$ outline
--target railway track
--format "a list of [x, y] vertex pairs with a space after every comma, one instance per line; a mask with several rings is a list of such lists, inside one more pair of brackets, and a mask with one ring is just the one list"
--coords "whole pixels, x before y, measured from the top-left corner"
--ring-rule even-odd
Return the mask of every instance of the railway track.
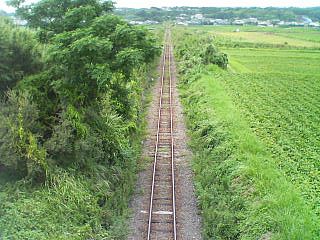
[[170, 32], [167, 30], [165, 34], [165, 44], [163, 52], [162, 67], [160, 91], [157, 128], [155, 148], [151, 189], [150, 197], [149, 214], [147, 234], [147, 240], [156, 239], [170, 240], [169, 239], [177, 240], [176, 209], [175, 182], [174, 144], [173, 104], [172, 83], [172, 52]]

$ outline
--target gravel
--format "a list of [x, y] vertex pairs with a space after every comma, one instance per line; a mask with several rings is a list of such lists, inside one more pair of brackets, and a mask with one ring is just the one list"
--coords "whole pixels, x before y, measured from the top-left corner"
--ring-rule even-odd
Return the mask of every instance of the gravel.
[[[176, 87], [177, 82], [174, 64], [172, 68], [173, 76], [172, 80], [173, 88], [174, 132], [175, 165], [176, 186], [177, 238], [185, 240], [194, 239], [202, 239], [201, 234], [201, 220], [197, 206], [197, 201], [194, 190], [193, 181], [193, 174], [191, 168], [191, 162], [192, 154], [187, 145], [186, 127], [184, 121], [183, 110], [179, 100], [179, 94]], [[147, 136], [144, 142], [144, 148], [142, 160], [146, 165], [145, 169], [140, 172], [137, 180], [135, 193], [130, 203], [130, 207], [133, 213], [129, 226], [129, 240], [146, 239], [147, 225], [148, 221], [149, 201], [151, 188], [153, 155], [154, 154], [156, 135], [160, 85], [160, 78], [158, 78], [153, 90], [153, 98], [148, 110], [147, 121]]]

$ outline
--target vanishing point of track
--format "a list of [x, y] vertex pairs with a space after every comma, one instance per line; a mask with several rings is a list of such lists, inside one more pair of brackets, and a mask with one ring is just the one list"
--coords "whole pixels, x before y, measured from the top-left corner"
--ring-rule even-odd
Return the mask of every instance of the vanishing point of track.
[[167, 239], [177, 240], [176, 214], [175, 183], [174, 143], [173, 132], [173, 122], [172, 77], [172, 52], [170, 32], [167, 30], [165, 34], [165, 44], [163, 52], [161, 79], [157, 128], [153, 167], [153, 171], [151, 188], [147, 237], [148, 240], [155, 239]]

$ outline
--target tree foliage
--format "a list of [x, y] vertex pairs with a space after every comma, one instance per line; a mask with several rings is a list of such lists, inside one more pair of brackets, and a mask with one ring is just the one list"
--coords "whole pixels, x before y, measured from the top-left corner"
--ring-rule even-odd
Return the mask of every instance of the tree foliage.
[[14, 91], [9, 91], [7, 94], [7, 101], [0, 104], [0, 120], [2, 124], [0, 126], [0, 163], [9, 166], [14, 167], [21, 176], [32, 176], [38, 178], [46, 174], [47, 169], [46, 150], [38, 144], [37, 128], [39, 125], [37, 121], [38, 115], [38, 110], [34, 104], [30, 102], [30, 97], [27, 93], [23, 93]]
[[37, 72], [42, 69], [41, 54], [41, 49], [38, 42], [36, 40], [35, 35], [33, 32], [15, 27], [12, 22], [8, 19], [4, 18], [0, 18], [0, 96], [5, 91], [15, 86], [15, 84], [26, 76], [33, 74]]
[[[195, 76], [200, 73], [203, 65], [214, 64], [224, 69], [226, 69], [228, 65], [228, 55], [220, 51], [214, 44], [214, 40], [212, 37], [204, 36], [198, 33], [192, 34], [185, 30], [177, 31], [175, 35], [175, 41], [182, 43], [176, 46], [176, 54], [180, 61], [180, 66], [179, 71], [184, 74], [189, 75], [185, 73], [189, 72], [191, 76]], [[192, 81], [192, 77], [188, 79], [185, 79], [189, 82]]]
[[9, 4], [17, 8], [16, 13], [19, 17], [28, 21], [28, 26], [35, 28], [40, 28], [39, 34], [41, 42], [46, 42], [53, 36], [58, 33], [61, 33], [65, 31], [71, 31], [83, 27], [89, 26], [95, 18], [108, 13], [113, 9], [113, 4], [111, 1], [91, 0], [44, 0], [27, 5], [25, 5], [25, 0], [10, 0]]
[[[12, 35], [20, 33], [25, 36], [25, 42], [3, 37], [0, 41], [12, 47], [28, 46], [26, 53], [31, 52], [30, 57], [24, 64], [29, 67], [35, 62], [42, 68], [25, 68], [33, 71], [24, 73], [10, 82], [11, 90], [0, 103], [0, 166], [5, 165], [7, 171], [0, 171], [0, 183], [4, 174], [12, 170], [12, 175], [24, 179], [11, 185], [0, 185], [0, 238], [35, 239], [124, 239], [125, 232], [121, 223], [125, 215], [128, 202], [134, 186], [134, 179], [136, 167], [138, 134], [137, 127], [141, 109], [142, 87], [146, 84], [148, 64], [152, 62], [160, 51], [155, 38], [144, 29], [130, 25], [122, 19], [109, 13], [111, 3], [92, 0], [63, 1], [59, 0], [43, 0], [28, 6], [20, 5], [18, 11], [39, 36], [45, 50], [43, 58], [36, 58], [40, 52], [34, 47], [39, 45], [30, 29], [11, 28]], [[16, 71], [4, 54], [5, 61], [0, 62], [2, 68]], [[12, 54], [13, 61], [19, 63], [20, 51], [9, 51], [0, 53]], [[7, 71], [0, 71], [0, 79], [7, 75]], [[36, 184], [36, 188], [30, 187], [27, 181]], [[10, 29], [12, 25], [6, 23], [6, 28]]]
[[[90, 1], [72, 1], [44, 0], [18, 9], [19, 14], [28, 20], [29, 26], [40, 27], [40, 31], [50, 32], [50, 43], [47, 47], [43, 71], [23, 79], [16, 87], [21, 93], [28, 92], [28, 106], [35, 107], [37, 131], [33, 132], [27, 125], [24, 129], [26, 135], [21, 137], [18, 133], [14, 132], [22, 142], [23, 153], [30, 151], [28, 147], [38, 147], [39, 153], [34, 149], [33, 153], [40, 169], [47, 171], [47, 165], [43, 165], [42, 160], [49, 163], [49, 168], [56, 166], [64, 166], [80, 168], [90, 168], [90, 164], [94, 163], [108, 165], [126, 161], [127, 155], [130, 151], [129, 136], [135, 130], [141, 87], [141, 75], [145, 70], [144, 65], [152, 61], [159, 52], [155, 38], [144, 29], [130, 25], [121, 18], [108, 13], [112, 5], [110, 2]], [[19, 146], [9, 138], [4, 142], [3, 146]], [[28, 161], [20, 151], [16, 158], [24, 162]], [[18, 112], [12, 112], [10, 119], [22, 115]], [[5, 125], [3, 131], [9, 131], [9, 125]], [[5, 164], [10, 165], [11, 161], [3, 159]], [[30, 175], [28, 171], [24, 171], [22, 175]], [[18, 129], [20, 123], [16, 122]]]

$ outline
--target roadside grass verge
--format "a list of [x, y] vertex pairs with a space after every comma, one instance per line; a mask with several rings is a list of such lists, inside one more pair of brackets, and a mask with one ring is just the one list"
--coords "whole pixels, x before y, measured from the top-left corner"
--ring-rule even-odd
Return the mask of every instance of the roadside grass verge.
[[284, 176], [277, 168], [273, 158], [265, 146], [253, 132], [227, 92], [223, 82], [209, 74], [214, 71], [216, 76], [222, 70], [214, 66], [209, 66], [191, 82], [185, 83], [181, 82], [181, 93], [186, 113], [191, 140], [190, 144], [194, 154], [193, 166], [195, 173], [195, 182], [204, 224], [204, 239], [291, 239], [320, 239], [318, 227], [319, 223], [308, 204], [304, 202], [299, 192]]

